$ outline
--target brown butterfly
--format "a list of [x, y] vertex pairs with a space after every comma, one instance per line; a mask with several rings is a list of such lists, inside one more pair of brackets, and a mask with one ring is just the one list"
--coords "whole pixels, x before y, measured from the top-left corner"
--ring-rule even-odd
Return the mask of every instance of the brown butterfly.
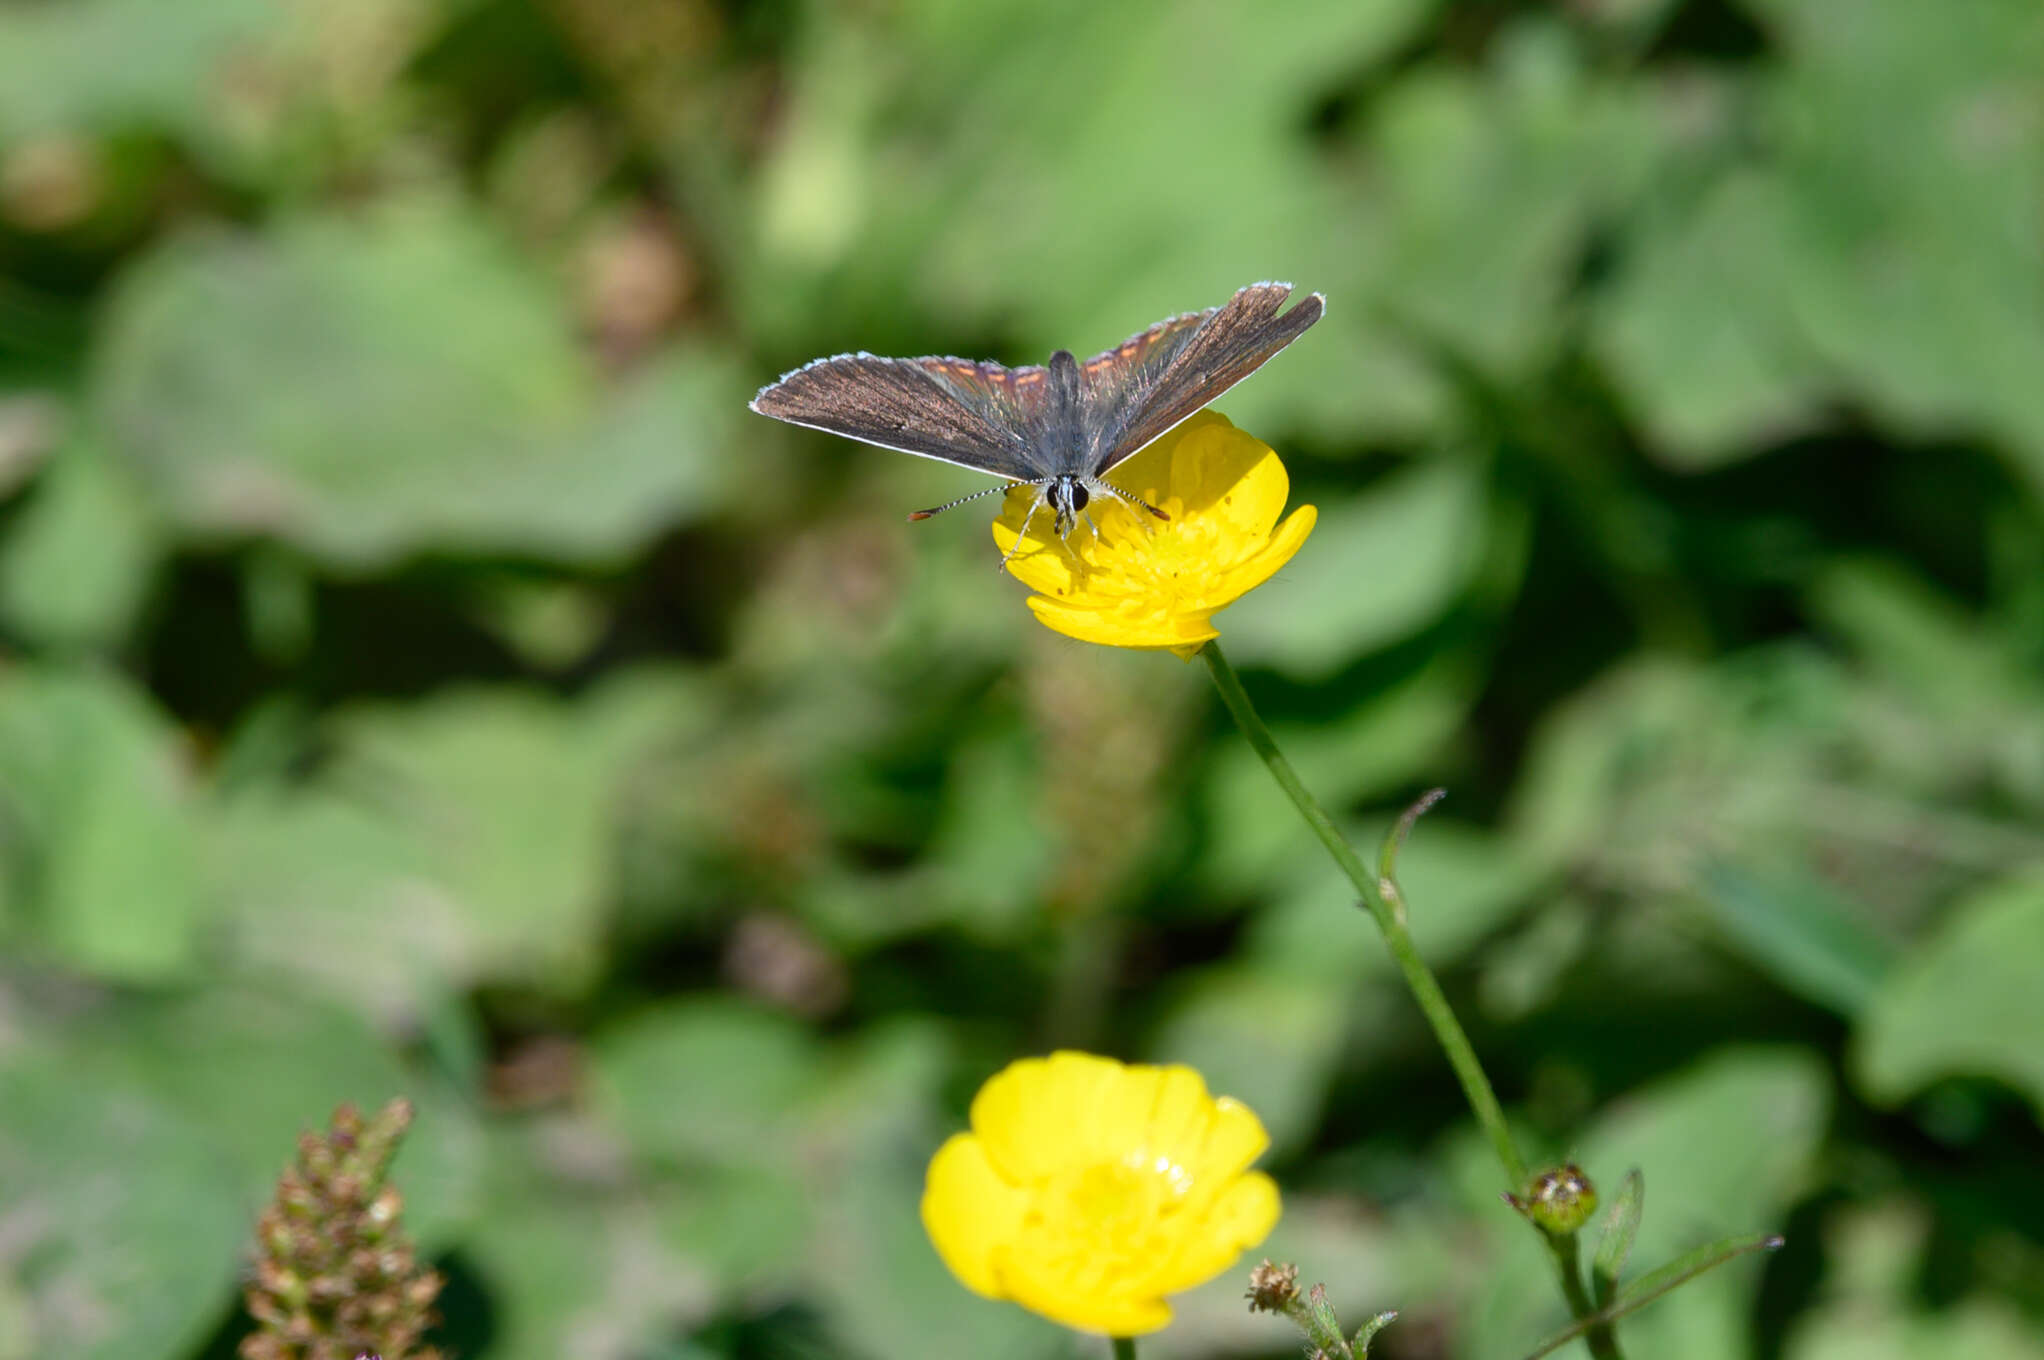
[[[1060, 349], [1045, 366], [1010, 367], [950, 357], [884, 358], [861, 352], [817, 359], [759, 391], [750, 409], [776, 419], [972, 469], [1038, 489], [1029, 516], [1048, 503], [1058, 535], [1066, 537], [1093, 497], [1116, 496], [1164, 519], [1164, 513], [1104, 480], [1105, 473], [1241, 382], [1321, 318], [1325, 299], [1316, 292], [1284, 311], [1293, 285], [1268, 281], [1244, 287], [1223, 306], [1171, 317], [1082, 362]], [[1004, 484], [909, 516], [917, 520], [1006, 488]]]

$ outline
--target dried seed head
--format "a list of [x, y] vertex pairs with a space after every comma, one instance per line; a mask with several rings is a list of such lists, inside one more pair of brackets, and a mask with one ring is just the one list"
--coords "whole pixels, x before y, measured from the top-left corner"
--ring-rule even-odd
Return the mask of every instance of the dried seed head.
[[1251, 1311], [1280, 1312], [1297, 1297], [1296, 1283], [1298, 1268], [1291, 1263], [1274, 1264], [1267, 1259], [1251, 1271], [1247, 1295]]
[[274, 1203], [259, 1217], [256, 1233], [258, 1253], [245, 1288], [246, 1307], [259, 1329], [240, 1344], [242, 1360], [438, 1360], [438, 1352], [419, 1343], [434, 1317], [431, 1307], [443, 1284], [440, 1275], [419, 1267], [401, 1226], [402, 1197], [382, 1180], [412, 1113], [408, 1103], [395, 1100], [367, 1121], [350, 1105], [336, 1111], [328, 1134], [302, 1134], [295, 1164], [280, 1176]]

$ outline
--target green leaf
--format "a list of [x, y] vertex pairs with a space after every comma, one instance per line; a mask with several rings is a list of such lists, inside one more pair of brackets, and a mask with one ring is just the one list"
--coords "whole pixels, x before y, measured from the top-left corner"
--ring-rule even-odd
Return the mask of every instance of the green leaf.
[[2044, 1360], [2044, 1341], [2016, 1306], [1988, 1287], [1930, 1310], [1920, 1298], [1931, 1228], [1927, 1203], [1903, 1192], [1869, 1203], [1836, 1206], [1823, 1217], [1824, 1253], [1827, 1267], [1816, 1305], [1796, 1318], [1784, 1341], [1783, 1354], [1790, 1360], [1903, 1360], [1922, 1355], [1949, 1355], [1988, 1360]]
[[96, 977], [131, 981], [162, 980], [186, 974], [196, 964], [199, 936], [209, 910], [194, 849], [194, 801], [180, 741], [147, 700], [110, 672], [22, 668], [0, 671], [0, 816], [10, 831], [0, 851], [20, 929], [67, 966]]
[[1634, 1168], [1628, 1171], [1604, 1216], [1604, 1224], [1593, 1259], [1592, 1274], [1594, 1301], [1601, 1310], [1612, 1302], [1618, 1281], [1636, 1238], [1644, 1206], [1644, 1180], [1640, 1168]]
[[445, 1243], [472, 1210], [480, 1174], [480, 1151], [473, 1117], [463, 1100], [399, 1060], [393, 1046], [355, 1011], [294, 991], [218, 984], [183, 999], [123, 1003], [95, 1016], [78, 1034], [104, 1068], [128, 1073], [204, 1134], [210, 1150], [239, 1180], [230, 1198], [237, 1207], [261, 1204], [292, 1157], [300, 1131], [325, 1128], [335, 1107], [346, 1101], [372, 1112], [396, 1095], [412, 1100], [417, 1114], [390, 1172], [406, 1198], [406, 1229], [430, 1251]]
[[2003, 1298], [1977, 1295], [1948, 1308], [1899, 1316], [1842, 1305], [1824, 1307], [1798, 1321], [1782, 1353], [1789, 1360], [1913, 1360], [1928, 1355], [1964, 1356], [1968, 1360], [2044, 1360], [2044, 1343], [2040, 1343], [2034, 1320]]
[[1785, 191], [1772, 176], [1742, 170], [1710, 186], [1698, 204], [1646, 214], [1622, 273], [1599, 307], [1593, 341], [1600, 357], [1635, 399], [1657, 450], [1667, 460], [1683, 467], [1705, 468], [1737, 460], [1820, 421], [1832, 377], [1796, 330], [1787, 295], [1793, 265], [1786, 242]]
[[1813, 578], [1807, 596], [1809, 607], [1825, 630], [1841, 636], [1881, 679], [1948, 730], [1974, 744], [2002, 751], [2011, 777], [2025, 768], [2024, 747], [2044, 739], [2044, 692], [2026, 658], [2001, 634], [1983, 626], [1983, 619], [1926, 580], [1919, 570], [1892, 559], [1849, 557], [1831, 561]]
[[366, 571], [423, 551], [525, 554], [576, 561], [611, 561], [719, 497], [744, 390], [731, 366], [702, 352], [676, 352], [612, 395], [603, 392], [554, 290], [475, 217], [446, 203], [407, 202], [357, 216], [289, 218], [261, 236], [216, 233], [185, 237], [136, 266], [114, 297], [93, 374], [92, 403], [117, 453], [139, 470], [171, 521], [191, 536], [276, 535], [333, 567]]
[[1490, 1020], [1506, 1023], [1521, 1021], [1559, 997], [1573, 969], [1600, 944], [1598, 919], [1581, 897], [1565, 895], [1541, 902], [1528, 916], [1522, 928], [1484, 953], [1477, 994], [1482, 1013]]
[[[1377, 1027], [1356, 1024], [1356, 1006], [1386, 1005], [1404, 1014], [1410, 1004], [1395, 979], [1395, 964], [1346, 880], [1330, 864], [1301, 850], [1266, 890], [1279, 895], [1250, 921], [1235, 963], [1192, 975], [1169, 1000], [1149, 1049], [1158, 1061], [1186, 1061], [1201, 1070], [1215, 1090], [1237, 1096], [1259, 1113], [1280, 1151], [1312, 1136], [1333, 1074], [1358, 1042], [1351, 1029], [1374, 1038]], [[1406, 889], [1413, 933], [1424, 957], [1437, 968], [1457, 961], [1528, 900], [1539, 879], [1495, 836], [1432, 817], [1422, 824], [1400, 858], [1400, 882]], [[1310, 836], [1264, 771], [1267, 796], [1284, 808], [1302, 847]], [[1383, 839], [1380, 823], [1350, 831], [1352, 844], [1369, 847]]]
[[2027, 379], [2044, 364], [2044, 271], [2029, 223], [2044, 187], [2044, 97], [2033, 76], [2044, 56], [2044, 14], [2018, 0], [1977, 4], [1950, 20], [1908, 3], [1790, 5], [1768, 0], [1768, 19], [1788, 33], [1795, 60], [1773, 96], [1771, 111], [1788, 134], [1776, 160], [1793, 194], [1791, 299], [1800, 328], [1827, 362], [1850, 374], [1855, 395], [1902, 429], [1934, 437], [1957, 424], [1987, 429], [2004, 441], [2034, 488], [2044, 489], [2044, 389]]
[[622, 755], [582, 715], [534, 692], [474, 690], [415, 704], [366, 707], [343, 716], [336, 725], [342, 756], [332, 776], [336, 787], [362, 791], [383, 814], [408, 829], [436, 878], [455, 897], [475, 967], [486, 976], [546, 978], [556, 985], [576, 985], [597, 967], [609, 875], [609, 814]]
[[[1825, 1068], [1815, 1056], [1792, 1048], [1724, 1048], [1674, 1076], [1663, 1078], [1614, 1101], [1580, 1140], [1574, 1161], [1596, 1179], [1617, 1167], [1642, 1167], [1655, 1183], [1655, 1212], [1640, 1218], [1634, 1257], [1668, 1261], [1695, 1251], [1697, 1242], [1772, 1233], [1812, 1179], [1829, 1119], [1829, 1088]], [[1627, 1321], [1618, 1331], [1624, 1353], [1666, 1360], [1718, 1360], [1743, 1354], [1756, 1275], [1737, 1269], [1686, 1289]], [[1468, 1309], [1471, 1353], [1512, 1353], [1554, 1326], [1559, 1307], [1544, 1246], [1512, 1216], [1504, 1213], [1488, 1220], [1500, 1238], [1479, 1296]], [[1495, 1165], [1482, 1165], [1481, 1193], [1495, 1206]], [[1620, 1297], [1640, 1288], [1637, 1280]]]
[[[1456, 962], [1536, 894], [1542, 876], [1508, 842], [1436, 812], [1423, 821], [1398, 855], [1398, 880], [1408, 907], [1410, 929], [1423, 957], [1436, 969]], [[1396, 967], [1345, 878], [1330, 865], [1302, 858], [1297, 884], [1251, 925], [1243, 950], [1273, 972], [1289, 976], [1342, 978], [1353, 984], [1362, 975], [1395, 976]], [[1350, 831], [1350, 843], [1364, 848], [1382, 844], [1389, 818]]]
[[1726, 1048], [1684, 1072], [1615, 1103], [1584, 1142], [1577, 1163], [1592, 1171], [1609, 1166], [1637, 1166], [1651, 1171], [1655, 1182], [1656, 1213], [1642, 1224], [1637, 1238], [1639, 1251], [1665, 1257], [1692, 1244], [1701, 1229], [1724, 1233], [1767, 1229], [1808, 1176], [1828, 1118], [1829, 1084], [1821, 1064], [1808, 1054], [1792, 1049]]
[[1859, 1086], [1877, 1103], [1895, 1104], [1940, 1078], [1957, 1075], [1989, 1076], [2022, 1092], [2044, 1119], [2044, 1052], [2034, 1040], [2044, 1029], [2044, 991], [2036, 986], [2036, 960], [2044, 955], [2044, 875], [2028, 871], [1985, 889], [1955, 905], [1935, 932], [1908, 955], [1874, 999], [1854, 1036], [1851, 1067]]
[[1046, 788], [1034, 731], [1016, 725], [985, 734], [964, 734], [947, 777], [943, 807], [926, 850], [927, 880], [897, 886], [941, 906], [947, 918], [981, 939], [1011, 939], [1038, 926], [1046, 889], [1057, 866], [1043, 851], [1055, 833], [1044, 817]]
[[[2036, 204], [2044, 190], [2044, 101], [2033, 75], [2044, 55], [2044, 17], [2022, 0], [1978, 4], [1951, 18], [1904, 0], [1808, 4], [1769, 0], [1759, 17], [1779, 34], [1783, 60], [1763, 68], [1750, 87], [1703, 104], [1700, 168], [1727, 166], [1699, 192], [1693, 175], [1673, 175], [1603, 318], [1599, 345], [1674, 458], [1703, 465], [1751, 455], [1841, 396], [1862, 403], [1887, 425], [1924, 440], [1957, 428], [1987, 431], [2003, 444], [2033, 487], [2044, 488], [2044, 388], [2028, 379], [2044, 365], [2044, 265], [2034, 247]], [[1756, 155], [1749, 132], [1755, 116], [1777, 132]]]
[[1595, 1322], [1616, 1321], [1644, 1307], [1705, 1272], [1750, 1253], [1778, 1249], [1784, 1240], [1772, 1234], [1756, 1234], [1735, 1238], [1729, 1238], [1701, 1246], [1642, 1277], [1595, 1314], [1594, 1318], [1580, 1321], [1545, 1341], [1526, 1356], [1526, 1360], [1539, 1360], [1584, 1333]]
[[[1214, 1092], [1236, 1098], [1256, 1112], [1280, 1154], [1300, 1148], [1318, 1126], [1328, 1087], [1342, 1057], [1354, 984], [1351, 979], [1298, 977], [1252, 966], [1215, 969], [1189, 980], [1167, 1007], [1148, 1046], [1151, 1061], [1189, 1064], [1200, 1072]], [[1365, 923], [1330, 916], [1322, 922], [1329, 931], [1362, 929]]]
[[822, 1074], [816, 1043], [798, 1022], [734, 998], [706, 997], [653, 1007], [598, 1037], [593, 1056], [602, 1106], [637, 1155], [655, 1165], [711, 1167], [770, 1164], [792, 1158], [802, 1104], [813, 1095]]
[[1661, 120], [1636, 91], [1589, 75], [1571, 31], [1556, 21], [1530, 20], [1508, 26], [1492, 44], [1494, 67], [1481, 75], [1443, 61], [1419, 65], [1380, 96], [1364, 142], [1377, 176], [1386, 239], [1371, 251], [1370, 305], [1405, 330], [1447, 350], [1495, 379], [1512, 379], [1543, 359], [1563, 332], [1558, 319], [1574, 265], [1599, 217], [1624, 205], [1651, 162]]
[[12, 1224], [8, 1266], [25, 1316], [11, 1335], [44, 1360], [120, 1360], [188, 1354], [213, 1331], [231, 1296], [250, 1221], [248, 1186], [203, 1128], [143, 1079], [109, 1068], [89, 1052], [31, 1041], [0, 1052], [0, 1199]]
[[1768, 970], [1793, 991], [1849, 1017], [1857, 1014], [1870, 1002], [1893, 963], [1896, 950], [1867, 926], [1865, 911], [1841, 900], [1833, 888], [1804, 873], [1759, 873], [1723, 860], [1705, 867], [1701, 875], [1702, 899], [1742, 952]]
[[811, 1108], [808, 1146], [815, 1157], [811, 1193], [816, 1225], [805, 1261], [805, 1275], [839, 1345], [845, 1352], [872, 1356], [939, 1355], [995, 1357], [999, 1360], [1049, 1360], [1067, 1354], [1068, 1332], [1010, 1302], [983, 1299], [968, 1292], [940, 1261], [923, 1225], [919, 1208], [928, 1161], [954, 1126], [937, 1101], [948, 1048], [938, 1027], [925, 1021], [891, 1024], [866, 1037], [840, 1064], [821, 1100]]
[[751, 1290], [798, 1288], [801, 1275], [799, 1264], [813, 1228], [812, 1191], [794, 1166], [721, 1167], [709, 1174], [678, 1178], [658, 1198], [661, 1240], [698, 1268], [708, 1269], [720, 1289], [736, 1294]]
[[1397, 1318], [1396, 1311], [1385, 1311], [1372, 1316], [1357, 1331], [1351, 1343], [1359, 1360], [1367, 1360], [1369, 1345], [1376, 1335]]
[[488, 1294], [491, 1360], [554, 1360], [588, 1351], [595, 1327], [624, 1354], [638, 1354], [681, 1321], [706, 1316], [718, 1303], [699, 1267], [664, 1241], [661, 1218], [669, 1197], [637, 1183], [597, 1186], [563, 1168], [543, 1135], [601, 1145], [600, 1132], [573, 1121], [544, 1129], [499, 1125], [491, 1146], [492, 1170], [481, 1215], [462, 1248], [462, 1260], [472, 1264]]
[[290, 978], [310, 991], [392, 1019], [418, 1018], [438, 1008], [449, 980], [461, 978], [466, 952], [462, 905], [433, 884], [431, 851], [406, 824], [355, 792], [319, 787], [293, 789], [265, 781], [226, 797], [208, 820], [228, 953], [239, 966], [265, 975]]
[[[1794, 1049], [1723, 1049], [1685, 1073], [1618, 1103], [1583, 1143], [1579, 1164], [1589, 1169], [1641, 1166], [1655, 1178], [1655, 1213], [1640, 1224], [1636, 1252], [1648, 1259], [1679, 1257], [1701, 1237], [1715, 1240], [1729, 1234], [1771, 1235], [1812, 1175], [1829, 1117], [1830, 1091], [1825, 1069], [1815, 1057]], [[1743, 1273], [1692, 1288], [1627, 1324], [1620, 1334], [1628, 1352], [1683, 1360], [1734, 1355], [1756, 1277]], [[1651, 1275], [1634, 1282], [1620, 1297], [1648, 1288]]]
[[[478, 981], [514, 982], [570, 992], [586, 985], [600, 964], [622, 873], [618, 843], [636, 831], [643, 801], [698, 775], [683, 740], [712, 715], [694, 676], [651, 666], [621, 671], [570, 705], [518, 687], [458, 690], [412, 704], [375, 704], [340, 710], [310, 737], [288, 730], [288, 717], [254, 724], [230, 753], [230, 767], [249, 765], [223, 788], [207, 822], [231, 954], [242, 966], [295, 980], [393, 1023], [421, 1024], [455, 987]], [[311, 739], [325, 758], [309, 780], [292, 769]]]
[[[750, 217], [730, 225], [741, 252], [734, 279], [737, 312], [793, 360], [816, 350], [820, 335], [880, 352], [962, 334], [1014, 334], [1012, 361], [1039, 363], [1051, 348], [1103, 349], [1162, 316], [1222, 302], [1236, 287], [1271, 277], [1353, 298], [1377, 233], [1305, 131], [1318, 91], [1339, 87], [1389, 60], [1435, 7], [1433, 0], [1315, 0], [1290, 6], [1281, 24], [1254, 10], [1220, 6], [1185, 12], [1053, 0], [1037, 7], [912, 5], [882, 12], [819, 7], [792, 40], [785, 103]], [[1272, 438], [1278, 425], [1414, 430], [1439, 418], [1443, 388], [1364, 308], [1337, 306], [1306, 341], [1229, 400], [1228, 413]], [[1216, 51], [1228, 53], [1228, 99], [1188, 99], [1188, 83]], [[1049, 240], [1060, 239], [1057, 269], [1040, 269]], [[1067, 237], [1062, 226], [1078, 220], [1099, 228]], [[936, 324], [902, 333], [920, 312]]]
[[91, 441], [73, 440], [55, 455], [21, 518], [0, 549], [0, 618], [35, 642], [58, 649], [108, 649], [123, 641], [132, 629], [157, 570], [162, 550], [161, 530], [147, 512], [140, 489]]
[[[1477, 667], [1470, 656], [1453, 652], [1426, 661], [1412, 673], [1361, 697], [1347, 713], [1313, 722], [1272, 720], [1272, 734], [1314, 796], [1330, 807], [1351, 805], [1398, 790], [1430, 766], [1461, 729], [1476, 698]], [[1224, 892], [1266, 889], [1273, 875], [1292, 876], [1304, 863], [1297, 852], [1308, 832], [1248, 743], [1232, 735], [1212, 749], [1206, 784], [1210, 832], [1203, 850], [1203, 875]]]
[[196, 0], [167, 6], [148, 0], [75, 0], [61, 5], [10, 6], [0, 10], [0, 141], [12, 141], [39, 133], [82, 130], [115, 131], [159, 122], [192, 130], [209, 122], [207, 105], [236, 50], [288, 23], [289, 11], [266, 0]]
[[1231, 609], [1219, 622], [1230, 656], [1241, 665], [1268, 665], [1305, 680], [1324, 679], [1350, 660], [1410, 635], [1440, 617], [1463, 589], [1481, 558], [1484, 536], [1483, 468], [1464, 460], [1443, 458], [1400, 474], [1351, 501], [1323, 507], [1311, 538], [1278, 577]]

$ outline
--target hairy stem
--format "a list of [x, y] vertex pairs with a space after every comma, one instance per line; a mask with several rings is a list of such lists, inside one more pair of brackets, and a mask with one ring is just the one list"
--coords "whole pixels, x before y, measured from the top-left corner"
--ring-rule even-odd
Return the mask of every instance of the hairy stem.
[[[1441, 1046], [1514, 1192], [1524, 1190], [1529, 1172], [1513, 1142], [1502, 1108], [1469, 1040], [1430, 969], [1422, 959], [1406, 924], [1404, 907], [1391, 874], [1388, 849], [1383, 873], [1372, 875], [1330, 817], [1304, 785], [1252, 705], [1237, 674], [1215, 641], [1208, 641], [1200, 653], [1231, 716], [1311, 830], [1354, 887], [1378, 927], [1410, 991]], [[1545, 1234], [1569, 1308], [1577, 1319], [1589, 1319], [1595, 1311], [1580, 1277], [1574, 1235], [1558, 1236]], [[1596, 1360], [1619, 1360], [1619, 1354], [1608, 1324], [1587, 1329], [1584, 1338]]]

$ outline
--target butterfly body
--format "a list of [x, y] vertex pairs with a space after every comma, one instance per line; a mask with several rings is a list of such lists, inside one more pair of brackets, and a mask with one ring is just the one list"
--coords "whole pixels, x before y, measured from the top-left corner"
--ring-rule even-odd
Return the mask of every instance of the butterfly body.
[[[1035, 510], [1050, 507], [1059, 537], [1067, 536], [1092, 500], [1107, 495], [1132, 502], [1162, 519], [1164, 514], [1104, 479], [1113, 468], [1255, 371], [1320, 318], [1325, 300], [1317, 293], [1282, 311], [1292, 285], [1262, 282], [1243, 289], [1221, 307], [1173, 316], [1082, 362], [1065, 349], [1055, 352], [1047, 365], [1015, 368], [953, 357], [883, 358], [861, 352], [816, 360], [760, 390], [750, 408], [775, 419], [970, 468], [1037, 489]], [[1005, 487], [996, 487], [911, 516], [916, 520]]]

